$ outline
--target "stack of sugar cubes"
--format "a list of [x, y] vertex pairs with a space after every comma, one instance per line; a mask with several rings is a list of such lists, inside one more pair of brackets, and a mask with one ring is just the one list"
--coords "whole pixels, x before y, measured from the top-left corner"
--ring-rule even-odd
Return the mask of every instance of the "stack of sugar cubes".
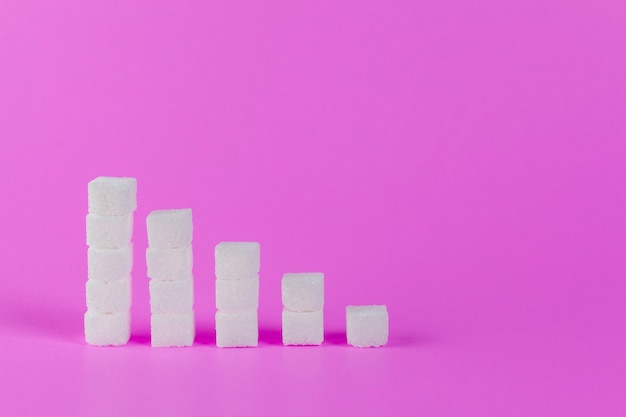
[[148, 239], [148, 247], [146, 251], [147, 274], [150, 280], [149, 286], [151, 313], [151, 346], [156, 347], [176, 347], [191, 346], [195, 338], [194, 295], [192, 238], [193, 234], [192, 209], [176, 209], [174, 210], [154, 210], [146, 218]]
[[258, 242], [222, 242], [215, 247], [216, 303], [217, 310], [215, 318], [217, 347], [254, 347], [258, 345], [258, 315], [259, 293], [260, 247]]
[[386, 305], [361, 305], [357, 306], [346, 306], [346, 327], [347, 343], [355, 347], [378, 347], [386, 345], [388, 341], [389, 327], [388, 320], [388, 313]]
[[87, 311], [84, 316], [84, 326], [86, 342], [93, 345], [104, 346], [110, 345], [117, 346], [126, 344], [130, 338], [131, 276], [133, 257], [132, 237], [133, 223], [133, 213], [136, 209], [136, 196], [137, 184], [134, 178], [99, 177], [88, 183], [88, 213], [86, 219], [86, 237], [88, 248], [88, 279], [86, 285], [86, 295]]
[[320, 345], [324, 339], [324, 322], [323, 317], [324, 295], [324, 273], [286, 273], [282, 279], [282, 302], [283, 306], [282, 317], [282, 339], [284, 345]]

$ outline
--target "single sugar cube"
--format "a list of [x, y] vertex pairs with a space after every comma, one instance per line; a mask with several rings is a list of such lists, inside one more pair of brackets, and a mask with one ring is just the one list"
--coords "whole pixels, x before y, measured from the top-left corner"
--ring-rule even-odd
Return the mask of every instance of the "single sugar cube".
[[133, 263], [133, 248], [132, 244], [125, 247], [116, 249], [102, 249], [91, 246], [88, 250], [88, 276], [89, 280], [102, 281], [111, 281], [128, 280], [131, 274]]
[[154, 280], [168, 280], [168, 281], [189, 279], [192, 275], [193, 261], [192, 245], [183, 247], [167, 249], [148, 247], [146, 251], [146, 257], [147, 273], [148, 277]]
[[148, 243], [150, 247], [157, 248], [172, 248], [185, 247], [191, 245], [193, 234], [192, 209], [156, 210], [151, 212], [147, 217], [147, 225]]
[[346, 306], [347, 343], [356, 347], [376, 347], [385, 345], [388, 340], [388, 314], [386, 305], [371, 305], [367, 306]]
[[152, 347], [183, 347], [192, 345], [195, 338], [195, 320], [193, 311], [174, 314], [151, 314], [151, 343]]
[[323, 310], [307, 312], [294, 312], [283, 308], [282, 317], [282, 339], [284, 345], [320, 345], [324, 339]]
[[235, 312], [240, 311], [252, 311], [258, 309], [259, 299], [259, 277], [253, 279], [241, 280], [232, 280], [216, 279], [216, 306], [218, 310]]
[[88, 207], [89, 213], [105, 216], [121, 216], [129, 214], [136, 210], [137, 204], [136, 199], [137, 183], [135, 178], [99, 177], [88, 183]]
[[217, 311], [215, 316], [216, 326], [216, 343], [217, 347], [254, 347], [258, 346], [258, 316], [256, 311], [246, 312], [231, 312]]
[[88, 280], [86, 284], [86, 300], [88, 311], [92, 311], [96, 313], [113, 313], [126, 312], [130, 309], [132, 296], [131, 293], [131, 279], [127, 279], [116, 281], [108, 281]]
[[257, 277], [260, 269], [260, 245], [256, 242], [220, 242], [215, 249], [215, 271], [217, 279], [227, 279], [232, 280], [251, 279]]
[[322, 310], [324, 303], [324, 273], [288, 273], [283, 275], [282, 282], [282, 301], [284, 308], [297, 312], [313, 311]]
[[193, 279], [185, 279], [187, 280], [167, 281], [150, 280], [149, 286], [151, 313], [185, 313], [193, 310], [194, 296]]
[[99, 313], [91, 311], [87, 311], [84, 316], [85, 339], [88, 344], [99, 346], [118, 346], [126, 344], [130, 337], [130, 312], [108, 313]]
[[91, 247], [102, 248], [122, 248], [127, 246], [131, 243], [133, 228], [133, 214], [122, 216], [103, 216], [89, 213], [86, 217], [86, 229], [87, 245]]

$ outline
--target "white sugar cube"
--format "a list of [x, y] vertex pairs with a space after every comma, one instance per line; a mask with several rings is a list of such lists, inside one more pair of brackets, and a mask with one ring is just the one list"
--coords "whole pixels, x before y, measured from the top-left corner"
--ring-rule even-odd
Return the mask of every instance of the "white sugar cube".
[[320, 345], [324, 339], [323, 310], [307, 312], [293, 312], [283, 308], [282, 317], [282, 336], [283, 344], [288, 345]]
[[371, 305], [367, 306], [346, 306], [347, 343], [356, 347], [376, 347], [385, 345], [388, 340], [388, 314], [386, 305]]
[[217, 311], [215, 316], [216, 328], [216, 343], [217, 347], [253, 347], [258, 346], [258, 316], [256, 311], [248, 312], [231, 312]]
[[282, 282], [282, 302], [284, 307], [289, 310], [297, 312], [313, 311], [322, 310], [324, 303], [324, 273], [288, 273], [283, 275]]
[[84, 316], [84, 321], [85, 339], [88, 344], [99, 346], [117, 346], [126, 344], [130, 337], [130, 312], [110, 313], [98, 313], [91, 311], [87, 311]]
[[150, 296], [151, 313], [185, 313], [193, 310], [194, 296], [193, 279], [185, 279], [187, 280], [168, 281], [150, 280], [149, 286]]
[[88, 280], [86, 284], [86, 299], [88, 311], [92, 311], [96, 313], [113, 313], [126, 312], [130, 309], [131, 303], [131, 281], [128, 277], [127, 279], [115, 281], [108, 281]]
[[195, 326], [194, 311], [175, 314], [151, 314], [151, 343], [152, 347], [178, 347], [191, 346], [195, 338]]
[[256, 242], [222, 242], [217, 245], [215, 249], [215, 267], [216, 277], [220, 279], [238, 280], [243, 279], [251, 279], [257, 277], [260, 269], [260, 245]]
[[87, 245], [91, 247], [102, 248], [120, 248], [128, 246], [131, 242], [133, 229], [133, 213], [122, 216], [103, 216], [89, 213], [86, 217], [86, 227]]
[[146, 251], [147, 276], [153, 280], [170, 280], [168, 281], [189, 279], [192, 275], [193, 261], [192, 245], [183, 247], [167, 249], [148, 247]]
[[148, 243], [150, 247], [157, 248], [172, 248], [185, 247], [191, 245], [193, 234], [192, 209], [174, 209], [172, 210], [156, 210], [151, 212], [147, 217], [147, 225]]
[[89, 280], [104, 281], [109, 281], [128, 280], [132, 271], [133, 261], [133, 248], [132, 244], [123, 248], [115, 249], [103, 249], [92, 247], [88, 248], [88, 276]]
[[258, 309], [259, 297], [259, 277], [253, 279], [241, 280], [230, 280], [216, 279], [216, 306], [218, 310], [234, 312], [241, 311], [252, 311]]
[[89, 213], [105, 216], [121, 216], [131, 214], [137, 207], [136, 199], [137, 183], [135, 178], [99, 177], [88, 183], [88, 207]]

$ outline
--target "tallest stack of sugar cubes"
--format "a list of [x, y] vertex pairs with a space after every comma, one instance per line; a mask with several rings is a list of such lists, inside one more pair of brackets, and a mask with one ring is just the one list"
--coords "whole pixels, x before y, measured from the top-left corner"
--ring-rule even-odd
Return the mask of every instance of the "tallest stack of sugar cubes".
[[86, 219], [86, 234], [88, 249], [88, 278], [86, 286], [87, 311], [84, 317], [85, 335], [87, 343], [100, 346], [112, 345], [117, 346], [127, 343], [130, 336], [131, 275], [133, 259], [132, 235], [133, 227], [133, 213], [137, 207], [136, 198], [137, 184], [134, 178], [99, 177], [88, 183], [88, 213]]

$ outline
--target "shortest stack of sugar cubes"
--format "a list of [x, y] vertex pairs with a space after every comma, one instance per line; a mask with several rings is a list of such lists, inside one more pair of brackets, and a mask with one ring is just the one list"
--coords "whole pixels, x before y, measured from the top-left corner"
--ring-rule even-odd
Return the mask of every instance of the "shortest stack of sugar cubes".
[[86, 285], [86, 297], [87, 311], [84, 316], [85, 336], [87, 343], [100, 346], [119, 346], [127, 343], [130, 337], [131, 275], [133, 260], [132, 234], [133, 226], [133, 213], [137, 208], [136, 197], [137, 184], [135, 178], [99, 177], [88, 183], [88, 213], [86, 219], [86, 238], [88, 247], [88, 279]]
[[281, 290], [283, 308], [282, 313], [282, 339], [284, 345], [320, 345], [324, 339], [324, 322], [323, 317], [324, 295], [324, 273], [285, 273], [282, 279]]
[[363, 305], [359, 306], [346, 306], [346, 327], [347, 343], [355, 347], [379, 347], [387, 344], [389, 331], [388, 326], [388, 313], [386, 305]]
[[254, 347], [258, 345], [258, 316], [259, 294], [260, 246], [258, 242], [221, 242], [215, 247], [216, 301], [217, 312], [215, 318], [217, 347]]
[[193, 257], [192, 244], [193, 232], [192, 209], [176, 209], [172, 210], [154, 210], [146, 218], [148, 241], [148, 247], [146, 251], [147, 274], [150, 280], [149, 286], [151, 314], [151, 346], [156, 347], [178, 347], [191, 346], [195, 338], [194, 300]]

